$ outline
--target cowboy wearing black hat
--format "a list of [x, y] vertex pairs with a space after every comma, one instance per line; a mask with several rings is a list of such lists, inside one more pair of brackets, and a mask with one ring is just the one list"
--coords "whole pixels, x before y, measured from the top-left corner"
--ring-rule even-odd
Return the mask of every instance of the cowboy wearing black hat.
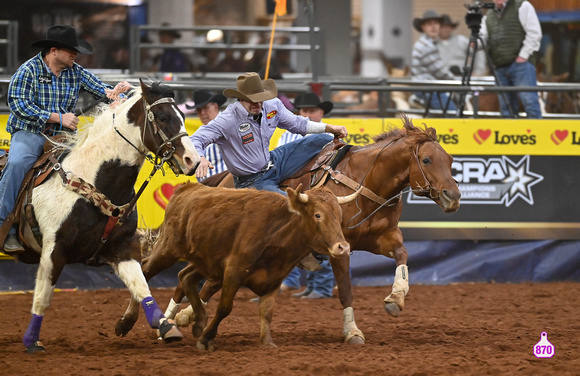
[[[333, 108], [333, 103], [329, 101], [321, 102], [320, 98], [314, 93], [307, 93], [297, 96], [292, 104], [294, 108], [298, 109], [298, 114], [316, 122], [321, 122], [324, 115], [327, 115]], [[279, 141], [278, 146], [294, 141], [302, 137], [302, 135], [285, 132], [281, 137]]]
[[[74, 113], [81, 88], [98, 98], [106, 97], [105, 89], [111, 88], [94, 75], [76, 63], [75, 59], [79, 54], [92, 54], [93, 50], [89, 43], [78, 38], [76, 30], [68, 25], [54, 25], [47, 30], [45, 38], [32, 43], [31, 47], [40, 47], [42, 51], [24, 63], [11, 78], [7, 95], [7, 101], [11, 112], [5, 129], [12, 135], [8, 161], [0, 179], [0, 226], [4, 223], [7, 217], [13, 210], [18, 192], [26, 173], [42, 153], [46, 134], [51, 134], [63, 130], [76, 130], [79, 120]], [[4, 244], [4, 253], [20, 252], [24, 250], [15, 236], [16, 230], [11, 228]]]
[[[465, 36], [454, 32], [459, 23], [451, 21], [450, 15], [444, 14], [441, 17], [442, 20], [439, 33], [439, 40], [437, 46], [446, 68], [450, 70], [455, 76], [462, 76], [469, 44], [469, 39]], [[479, 50], [475, 57], [473, 75], [484, 75], [486, 71], [486, 58], [483, 50]]]
[[[185, 107], [190, 110], [195, 110], [204, 126], [219, 115], [219, 108], [228, 100], [223, 94], [219, 93], [216, 94], [209, 90], [204, 89], [201, 89], [194, 91], [193, 96], [194, 105], [190, 106], [186, 102]], [[223, 172], [227, 169], [219, 148], [215, 143], [207, 145], [205, 157], [210, 163], [209, 169], [206, 178], [199, 178], [198, 181], [202, 182], [208, 177]]]

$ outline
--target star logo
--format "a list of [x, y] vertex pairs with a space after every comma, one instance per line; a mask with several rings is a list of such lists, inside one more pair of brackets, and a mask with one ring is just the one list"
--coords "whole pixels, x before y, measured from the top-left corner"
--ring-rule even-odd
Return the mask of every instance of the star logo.
[[508, 207], [519, 197], [531, 205], [534, 204], [531, 187], [540, 182], [543, 181], [543, 177], [530, 171], [529, 168], [529, 155], [527, 155], [516, 163], [512, 162], [509, 158], [505, 158], [507, 176], [502, 181], [502, 183], [507, 183], [509, 188], [504, 196], [506, 208]]

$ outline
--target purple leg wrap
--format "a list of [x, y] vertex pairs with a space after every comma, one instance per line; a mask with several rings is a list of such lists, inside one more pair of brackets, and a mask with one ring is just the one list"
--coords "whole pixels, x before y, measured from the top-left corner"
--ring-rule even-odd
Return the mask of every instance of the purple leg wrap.
[[42, 322], [44, 316], [39, 316], [34, 314], [31, 320], [28, 328], [24, 335], [23, 340], [24, 345], [27, 347], [35, 342], [39, 340], [39, 335]]
[[153, 297], [146, 297], [141, 303], [144, 309], [146, 316], [148, 322], [152, 328], [159, 328], [160, 320], [164, 318], [164, 316]]

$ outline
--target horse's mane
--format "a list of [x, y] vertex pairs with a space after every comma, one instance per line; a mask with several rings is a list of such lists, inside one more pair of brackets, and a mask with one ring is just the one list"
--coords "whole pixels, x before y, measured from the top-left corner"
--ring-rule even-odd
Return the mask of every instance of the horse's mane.
[[403, 128], [398, 128], [393, 125], [389, 126], [389, 130], [373, 138], [374, 142], [377, 143], [388, 140], [393, 140], [405, 137], [405, 141], [406, 143], [415, 145], [430, 141], [438, 142], [435, 128], [429, 127], [423, 122], [424, 130], [413, 125], [412, 120], [404, 114], [402, 114], [401, 118], [403, 122]]

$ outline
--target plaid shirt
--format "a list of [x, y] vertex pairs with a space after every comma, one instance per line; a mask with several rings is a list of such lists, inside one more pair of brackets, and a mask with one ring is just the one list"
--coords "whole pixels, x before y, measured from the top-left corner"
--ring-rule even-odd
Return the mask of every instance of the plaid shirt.
[[72, 68], [65, 68], [58, 77], [50, 70], [39, 53], [22, 65], [12, 77], [9, 85], [7, 101], [11, 112], [5, 129], [11, 134], [19, 130], [25, 130], [36, 133], [40, 133], [44, 130], [48, 119], [52, 113], [70, 113], [74, 111], [81, 88], [92, 94], [96, 99], [106, 96], [105, 88], [113, 88], [104, 83], [92, 73], [75, 63]]

